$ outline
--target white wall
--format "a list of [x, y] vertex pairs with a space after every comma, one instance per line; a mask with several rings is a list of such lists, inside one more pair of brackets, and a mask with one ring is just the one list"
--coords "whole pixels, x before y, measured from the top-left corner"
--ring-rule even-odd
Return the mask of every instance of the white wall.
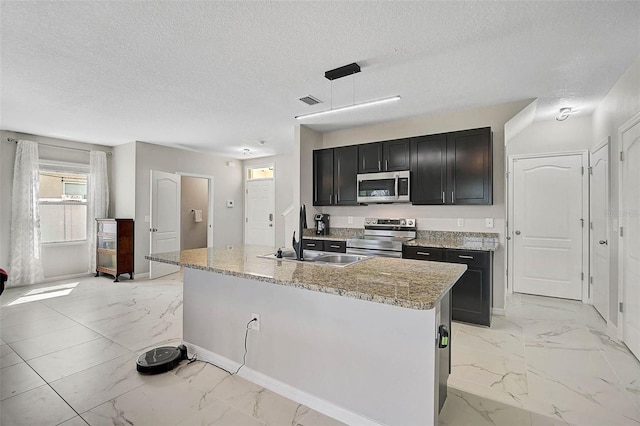
[[[285, 235], [285, 220], [283, 213], [293, 204], [293, 193], [294, 171], [292, 166], [294, 161], [293, 153], [286, 155], [272, 156], [242, 161], [242, 167], [243, 173], [247, 166], [255, 166], [267, 164], [274, 164], [275, 178], [275, 245], [278, 247], [284, 247], [290, 245], [290, 236]], [[245, 176], [243, 176], [243, 185], [246, 183]]]
[[[78, 148], [84, 150], [100, 150], [108, 152], [113, 148], [106, 146], [89, 144], [10, 131], [0, 131], [0, 184], [2, 200], [0, 204], [0, 267], [8, 269], [10, 257], [10, 231], [11, 197], [16, 146], [15, 142], [8, 142], [7, 138], [22, 139], [61, 147]], [[82, 243], [54, 244], [44, 244], [42, 248], [42, 260], [45, 279], [52, 279], [69, 275], [88, 273], [89, 256], [95, 255], [87, 250], [89, 246], [87, 242]], [[89, 152], [56, 148], [49, 146], [39, 145], [39, 155], [41, 159], [72, 162], [89, 164]], [[112, 170], [112, 157], [107, 155], [107, 164], [110, 181], [110, 198], [113, 199]]]
[[[454, 231], [494, 232], [499, 234], [501, 246], [495, 254], [494, 263], [494, 275], [493, 304], [494, 308], [504, 308], [505, 266], [504, 233], [505, 229], [504, 124], [529, 104], [531, 99], [509, 103], [463, 111], [454, 112], [433, 116], [420, 117], [337, 131], [322, 134], [321, 148], [326, 148], [379, 141], [483, 127], [491, 127], [493, 132], [493, 205], [475, 206], [414, 206], [410, 204], [399, 204], [316, 208], [322, 212], [331, 214], [331, 227], [363, 227], [365, 217], [416, 217], [419, 229]], [[316, 132], [308, 133], [308, 137], [301, 136], [301, 199], [306, 201], [309, 207], [312, 203], [312, 183], [311, 150], [317, 147]], [[494, 228], [485, 228], [485, 218], [494, 218]], [[457, 227], [457, 218], [465, 218], [465, 226]], [[353, 224], [348, 224], [349, 216], [353, 217]], [[302, 147], [309, 147], [303, 152]]]
[[511, 139], [506, 141], [506, 156], [513, 155], [547, 153], [568, 151], [587, 150], [591, 147], [592, 133], [592, 116], [573, 116], [565, 121], [552, 120], [535, 122], [524, 129]]
[[[209, 198], [208, 183], [208, 179], [188, 176], [181, 176], [181, 205], [180, 209], [181, 213], [181, 250], [184, 250], [207, 247], [208, 205]], [[202, 210], [202, 222], [196, 222], [194, 210]]]
[[610, 186], [610, 205], [612, 210], [610, 236], [610, 253], [611, 257], [610, 270], [610, 322], [617, 326], [618, 322], [618, 233], [619, 220], [618, 197], [618, 171], [619, 167], [618, 154], [620, 147], [618, 137], [618, 128], [640, 111], [640, 56], [615, 85], [596, 109], [593, 115], [593, 136], [590, 145], [595, 146], [608, 136], [611, 138], [610, 149], [610, 174], [609, 178]]
[[136, 170], [135, 166], [136, 162], [136, 142], [120, 145], [113, 148], [113, 184], [112, 210], [116, 218], [135, 218], [135, 194]]
[[[136, 142], [135, 226], [135, 274], [147, 273], [149, 269], [149, 262], [143, 258], [149, 253], [150, 244], [148, 223], [145, 223], [145, 216], [150, 216], [150, 170], [156, 170], [168, 172], [181, 172], [195, 174], [209, 175], [214, 177], [214, 190], [213, 233], [214, 246], [236, 245], [242, 243], [243, 229], [243, 215], [244, 203], [243, 198], [242, 167], [235, 161], [235, 167], [226, 165], [230, 159], [211, 154], [200, 153], [141, 142]], [[235, 208], [226, 208], [226, 200], [235, 200]]]

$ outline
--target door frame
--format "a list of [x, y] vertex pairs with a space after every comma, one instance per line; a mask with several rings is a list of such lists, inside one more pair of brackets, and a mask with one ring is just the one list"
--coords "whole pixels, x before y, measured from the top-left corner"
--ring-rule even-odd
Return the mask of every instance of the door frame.
[[589, 223], [590, 219], [589, 214], [589, 180], [588, 176], [589, 154], [589, 150], [577, 150], [575, 151], [564, 151], [547, 153], [525, 154], [510, 155], [507, 160], [508, 164], [508, 179], [507, 198], [506, 202], [508, 211], [507, 223], [505, 235], [505, 240], [507, 243], [507, 278], [505, 282], [505, 294], [513, 294], [514, 247], [513, 238], [514, 192], [514, 181], [513, 177], [514, 163], [514, 159], [524, 159], [554, 157], [576, 155], [580, 155], [582, 160], [582, 182], [583, 186], [582, 193], [583, 228], [582, 235], [582, 267], [583, 271], [582, 290], [582, 295], [581, 299], [583, 303], [590, 303], [589, 286], [590, 267], [589, 262]]
[[[619, 219], [617, 232], [618, 238], [618, 299], [618, 339], [624, 342], [624, 313], [620, 311], [620, 303], [624, 302], [624, 244], [623, 237], [619, 237], [620, 227], [623, 225]], [[621, 220], [622, 208], [623, 187], [622, 183], [623, 177], [623, 171], [619, 161], [623, 151], [623, 133], [630, 129], [640, 122], [640, 112], [638, 112], [622, 125], [618, 128], [618, 140], [617, 145], [618, 159], [613, 161], [618, 161], [618, 215]]]
[[[589, 151], [589, 225], [591, 225], [591, 211], [592, 207], [591, 192], [592, 170], [592, 154], [604, 148], [607, 153], [607, 172], [608, 176], [607, 189], [607, 201], [608, 211], [611, 208], [610, 177], [611, 160], [610, 155], [610, 137], [609, 135]], [[593, 305], [592, 288], [591, 278], [592, 276], [594, 256], [592, 255], [591, 251], [595, 243], [595, 235], [591, 231], [591, 226], [589, 226], [589, 248], [590, 252], [589, 261], [589, 299], [591, 304]], [[607, 286], [608, 295], [607, 302], [607, 310], [609, 310], [610, 300], [610, 290], [611, 286], [610, 275], [607, 278], [608, 285]], [[610, 215], [608, 214], [606, 222], [607, 232], [610, 233]], [[607, 247], [609, 268], [611, 257], [610, 248]], [[609, 318], [604, 318], [608, 325], [609, 321]], [[608, 312], [608, 317], [610, 317], [610, 312]]]
[[207, 226], [207, 248], [213, 247], [214, 233], [213, 229], [214, 217], [214, 176], [210, 175], [200, 174], [185, 172], [176, 172], [177, 175], [183, 176], [199, 178], [208, 179], [208, 207]]
[[[170, 175], [174, 175], [180, 177], [176, 172], [167, 172], [163, 170], [159, 170], [149, 169], [149, 187], [150, 191], [149, 196], [149, 225], [153, 227], [154, 221], [154, 181], [153, 177], [154, 173], [162, 173]], [[169, 272], [165, 272], [175, 266], [149, 260], [149, 279], [152, 280], [174, 273], [180, 270], [179, 266], [177, 271]], [[178, 251], [180, 248], [181, 233], [180, 214], [181, 182], [179, 183], [177, 189], [177, 201], [176, 210], [178, 223], [177, 226]], [[152, 233], [150, 227], [149, 240], [149, 251], [151, 254], [153, 247], [153, 236], [155, 231]], [[154, 277], [154, 269], [161, 274]]]
[[248, 175], [248, 169], [267, 168], [273, 168], [273, 178], [253, 179], [250, 181], [269, 180], [273, 180], [273, 185], [274, 215], [274, 239], [273, 244], [276, 244], [278, 230], [275, 211], [276, 201], [276, 171], [275, 162], [270, 163], [264, 163], [248, 165], [245, 165], [243, 182], [244, 212], [245, 221], [243, 223], [243, 241], [246, 245], [247, 232], [248, 202], [247, 182], [249, 182]]

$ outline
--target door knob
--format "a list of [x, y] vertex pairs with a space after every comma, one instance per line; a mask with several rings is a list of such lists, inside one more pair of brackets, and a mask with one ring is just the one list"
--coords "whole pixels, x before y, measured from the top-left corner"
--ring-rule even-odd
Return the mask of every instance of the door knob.
[[516, 235], [520, 235], [522, 233], [518, 230], [516, 230], [515, 233]]
[[598, 243], [602, 245], [607, 245], [608, 243], [608, 241], [606, 240], [599, 240], [599, 242]]

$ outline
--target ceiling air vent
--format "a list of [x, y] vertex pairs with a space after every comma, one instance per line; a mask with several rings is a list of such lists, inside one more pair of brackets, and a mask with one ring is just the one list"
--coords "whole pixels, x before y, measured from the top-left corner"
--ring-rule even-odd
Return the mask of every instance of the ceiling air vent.
[[308, 105], [313, 105], [317, 104], [322, 103], [322, 101], [310, 95], [298, 99], [301, 101], [307, 104]]

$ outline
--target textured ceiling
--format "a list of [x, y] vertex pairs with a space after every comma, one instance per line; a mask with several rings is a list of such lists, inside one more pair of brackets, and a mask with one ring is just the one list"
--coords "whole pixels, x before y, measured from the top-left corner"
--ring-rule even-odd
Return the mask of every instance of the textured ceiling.
[[[294, 116], [354, 102], [372, 99], [400, 94], [401, 102], [301, 121], [313, 129], [324, 131], [408, 117], [434, 114], [530, 98], [539, 98], [537, 119], [549, 119], [563, 106], [575, 106], [588, 115], [640, 54], [640, 2], [609, 1], [499, 2], [290, 2], [136, 1], [0, 1], [1, 129], [116, 146], [136, 140], [220, 153], [242, 159], [242, 148], [250, 148], [256, 156], [286, 152], [292, 148]], [[331, 82], [324, 78], [324, 71], [356, 61], [362, 66], [362, 73]], [[297, 99], [310, 93], [325, 103], [309, 107]]]

